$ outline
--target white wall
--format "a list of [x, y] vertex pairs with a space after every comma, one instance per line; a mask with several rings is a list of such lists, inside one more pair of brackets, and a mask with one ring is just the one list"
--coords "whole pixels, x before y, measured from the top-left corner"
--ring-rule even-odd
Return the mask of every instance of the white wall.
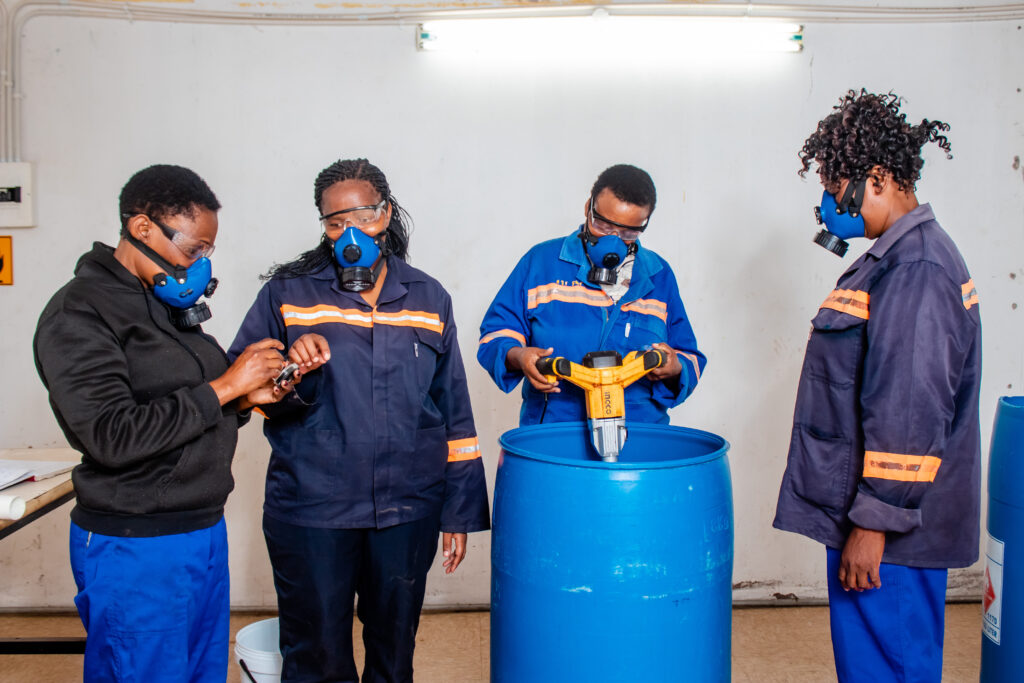
[[[793, 400], [810, 317], [863, 245], [842, 261], [810, 243], [819, 187], [796, 176], [799, 145], [847, 87], [902, 93], [910, 119], [937, 118], [952, 123], [953, 161], [929, 147], [919, 192], [963, 250], [980, 293], [986, 340], [981, 419], [986, 450], [997, 396], [1023, 392], [1022, 320], [1024, 175], [1011, 164], [1024, 152], [1024, 34], [1016, 22], [908, 25], [806, 25], [803, 54], [667, 62], [465, 58], [414, 51], [411, 28], [268, 28], [180, 25], [55, 17], [32, 19], [24, 30], [22, 158], [35, 164], [38, 228], [0, 232], [14, 235], [16, 285], [0, 288], [0, 343], [5, 391], [0, 403], [0, 447], [64, 445], [32, 363], [31, 338], [38, 313], [93, 240], [116, 241], [118, 191], [131, 173], [154, 162], [182, 163], [204, 175], [224, 204], [214, 270], [221, 281], [208, 327], [226, 346], [259, 287], [258, 273], [314, 244], [319, 236], [311, 184], [318, 170], [339, 157], [367, 156], [387, 172], [396, 195], [413, 216], [412, 263], [439, 278], [452, 292], [490, 487], [493, 483], [499, 433], [515, 425], [518, 400], [501, 394], [475, 362], [478, 324], [491, 297], [520, 255], [532, 244], [574, 228], [595, 174], [612, 163], [632, 162], [651, 171], [661, 196], [645, 243], [671, 262], [709, 366], [698, 390], [672, 417], [674, 423], [711, 430], [730, 440], [736, 514], [736, 596], [748, 600], [791, 592], [803, 599], [823, 596], [824, 553], [818, 544], [770, 528], [787, 449]], [[228, 504], [234, 606], [274, 606], [273, 590], [259, 523], [268, 448], [256, 423], [242, 431], [234, 469], [238, 485]], [[66, 558], [67, 508], [0, 542], [0, 607], [70, 606], [73, 590]], [[489, 534], [474, 534], [466, 563], [453, 577], [431, 574], [428, 605], [487, 604], [489, 591]], [[977, 594], [976, 571], [967, 575], [964, 591]]]

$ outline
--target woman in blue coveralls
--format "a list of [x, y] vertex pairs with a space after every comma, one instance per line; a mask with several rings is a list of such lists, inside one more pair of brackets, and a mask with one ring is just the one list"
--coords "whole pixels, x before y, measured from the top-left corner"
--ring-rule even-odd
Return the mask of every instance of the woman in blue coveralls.
[[313, 193], [324, 233], [319, 245], [292, 262], [275, 267], [241, 326], [231, 352], [243, 349], [251, 340], [269, 336], [282, 341], [298, 368], [296, 391], [279, 404], [267, 407], [264, 431], [273, 449], [267, 475], [263, 525], [278, 597], [284, 681], [359, 681], [352, 651], [353, 602], [356, 594], [366, 653], [363, 683], [412, 681], [415, 638], [429, 569], [442, 531], [445, 572], [454, 572], [466, 554], [466, 534], [490, 527], [485, 482], [450, 297], [437, 281], [407, 264], [407, 216], [392, 194], [382, 171], [364, 159], [337, 161], [319, 173]]
[[536, 360], [554, 354], [578, 363], [590, 351], [615, 350], [623, 357], [632, 350], [659, 348], [667, 354], [668, 361], [625, 390], [626, 418], [647, 423], [668, 423], [667, 410], [683, 402], [695, 388], [707, 361], [699, 350], [671, 268], [657, 253], [643, 247], [638, 240], [647, 227], [656, 202], [656, 189], [648, 173], [634, 166], [622, 164], [605, 169], [598, 177], [584, 203], [584, 223], [568, 235], [535, 245], [519, 262], [494, 299], [481, 324], [477, 359], [503, 391], [510, 393], [524, 376], [520, 422], [522, 426], [546, 422], [586, 421], [583, 392], [572, 385], [563, 394], [557, 381], [549, 383], [536, 369]]
[[907, 122], [897, 95], [850, 91], [807, 139], [801, 151], [802, 176], [815, 164], [824, 191], [816, 216], [827, 228], [815, 241], [842, 256], [846, 239], [863, 236], [875, 242], [846, 270], [813, 319], [798, 390], [787, 466], [781, 486], [774, 527], [808, 536], [826, 546], [831, 631], [837, 674], [842, 683], [863, 681], [933, 683], [941, 681], [947, 568], [971, 566], [978, 558], [980, 527], [980, 433], [978, 400], [981, 375], [981, 327], [977, 291], [955, 243], [937, 221], [929, 204], [919, 204], [914, 190], [923, 165], [922, 146], [933, 141], [948, 155], [947, 124], [926, 119], [916, 126]]

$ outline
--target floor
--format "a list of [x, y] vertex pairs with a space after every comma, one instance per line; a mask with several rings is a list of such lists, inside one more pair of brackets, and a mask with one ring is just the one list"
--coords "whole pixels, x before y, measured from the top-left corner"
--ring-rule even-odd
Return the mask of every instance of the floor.
[[[823, 607], [787, 607], [783, 608], [737, 608], [733, 614], [732, 679], [734, 683], [820, 683], [835, 680], [831, 662], [827, 609]], [[416, 683], [484, 683], [489, 677], [489, 622], [487, 612], [424, 614], [417, 640], [416, 661]], [[944, 683], [977, 682], [979, 675], [981, 609], [979, 604], [952, 604], [947, 607]], [[81, 680], [81, 656], [0, 656], [0, 679], [5, 683], [61, 683]], [[77, 616], [0, 615], [0, 637], [76, 636], [83, 633]], [[232, 617], [232, 639], [237, 629], [269, 615], [241, 614]], [[232, 659], [227, 678], [228, 683], [240, 683], [240, 672]], [[361, 642], [356, 637], [357, 656], [361, 658]]]

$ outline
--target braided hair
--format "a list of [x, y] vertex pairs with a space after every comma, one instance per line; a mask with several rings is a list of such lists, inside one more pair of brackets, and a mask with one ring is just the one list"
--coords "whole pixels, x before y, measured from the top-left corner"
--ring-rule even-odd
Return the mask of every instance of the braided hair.
[[851, 89], [840, 100], [831, 114], [819, 122], [816, 131], [807, 138], [799, 154], [802, 165], [799, 175], [804, 178], [812, 163], [816, 163], [819, 176], [826, 187], [839, 185], [841, 180], [859, 181], [867, 178], [871, 169], [877, 165], [890, 173], [901, 191], [914, 190], [924, 163], [920, 151], [926, 143], [935, 142], [952, 159], [951, 146], [946, 136], [940, 134], [951, 128], [945, 122], [924, 120], [916, 126], [907, 123], [905, 113], [899, 112], [903, 99], [892, 92], [883, 95], [868, 93], [863, 87], [859, 94]]
[[[398, 203], [392, 194], [385, 175], [380, 169], [365, 159], [338, 160], [320, 172], [314, 183], [314, 199], [317, 210], [321, 212], [321, 202], [325, 191], [336, 183], [348, 180], [363, 180], [370, 183], [382, 199], [386, 199], [391, 208], [391, 218], [384, 234], [385, 239], [382, 251], [387, 254], [392, 254], [405, 262], [408, 257], [409, 227], [412, 218]], [[317, 272], [334, 263], [334, 244], [325, 234], [315, 248], [304, 253], [288, 263], [274, 265], [261, 279], [267, 280], [273, 277], [293, 278]]]

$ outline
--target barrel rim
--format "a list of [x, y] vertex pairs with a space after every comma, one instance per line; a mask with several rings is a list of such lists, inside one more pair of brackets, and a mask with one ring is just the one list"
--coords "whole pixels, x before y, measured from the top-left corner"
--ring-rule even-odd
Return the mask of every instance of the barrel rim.
[[562, 458], [554, 455], [525, 452], [510, 449], [506, 438], [514, 432], [520, 434], [543, 430], [575, 431], [581, 428], [588, 430], [587, 424], [580, 422], [550, 423], [515, 428], [507, 431], [500, 435], [498, 440], [503, 452], [519, 457], [536, 461], [576, 467], [616, 470], [642, 470], [675, 468], [700, 465], [726, 456], [730, 447], [729, 441], [718, 435], [704, 430], [673, 425], [627, 422], [627, 429], [631, 431], [664, 432], [683, 432], [701, 437], [719, 446], [713, 451], [704, 455], [670, 460], [642, 462], [605, 462], [598, 459], [588, 460], [581, 460]]
[[1006, 407], [1012, 409], [1024, 409], [1024, 396], [1001, 396], [999, 399], [999, 403], [1000, 407]]

